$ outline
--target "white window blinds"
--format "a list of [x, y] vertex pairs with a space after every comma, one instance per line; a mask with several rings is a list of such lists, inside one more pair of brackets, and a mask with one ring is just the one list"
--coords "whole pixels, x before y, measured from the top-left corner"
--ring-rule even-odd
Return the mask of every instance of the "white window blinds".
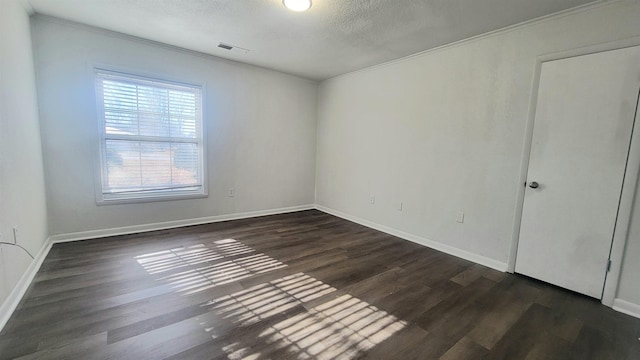
[[204, 172], [202, 124], [202, 92], [199, 86], [180, 84], [96, 69], [96, 90], [98, 98], [98, 109], [101, 122], [101, 164], [102, 200], [147, 198], [204, 194], [203, 176]]

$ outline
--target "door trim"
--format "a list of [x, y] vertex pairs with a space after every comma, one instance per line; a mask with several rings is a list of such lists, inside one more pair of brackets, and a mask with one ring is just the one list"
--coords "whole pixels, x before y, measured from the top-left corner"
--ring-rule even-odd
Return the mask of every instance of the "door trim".
[[[636, 190], [640, 172], [640, 105], [637, 101], [635, 115], [626, 167], [623, 180], [621, 194], [610, 253], [611, 266], [606, 275], [602, 298], [602, 303], [611, 307], [613, 304], [617, 290], [619, 279], [624, 258], [624, 251], [628, 235], [634, 203], [637, 195]], [[640, 101], [640, 90], [639, 92], [638, 101]]]
[[[516, 194], [512, 232], [512, 238], [508, 261], [508, 272], [514, 273], [523, 210], [525, 191], [525, 184], [527, 180], [529, 160], [532, 144], [534, 125], [542, 65], [545, 62], [638, 46], [640, 46], [640, 36], [623, 40], [608, 42], [570, 50], [538, 56], [535, 60], [528, 116], [525, 127], [520, 169]], [[638, 182], [640, 169], [640, 123], [634, 123], [626, 168], [622, 186], [621, 199], [618, 210], [610, 253], [611, 267], [606, 276], [601, 302], [605, 305], [611, 307], [617, 291], [631, 217], [632, 208], [636, 196], [635, 191]], [[640, 120], [640, 106], [637, 106], [635, 120]]]

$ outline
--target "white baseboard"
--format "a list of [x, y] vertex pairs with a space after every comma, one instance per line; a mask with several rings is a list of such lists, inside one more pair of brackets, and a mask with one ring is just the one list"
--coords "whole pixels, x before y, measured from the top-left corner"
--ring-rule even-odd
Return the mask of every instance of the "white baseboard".
[[104, 229], [53, 235], [51, 237], [52, 244], [59, 243], [90, 239], [146, 232], [176, 228], [187, 226], [198, 225], [226, 221], [250, 218], [269, 215], [274, 215], [313, 209], [316, 207], [311, 204], [298, 206], [255, 211], [206, 217], [146, 224]]
[[640, 305], [633, 303], [618, 298], [614, 299], [612, 308], [617, 311], [640, 319]]
[[0, 331], [2, 330], [14, 312], [28, 289], [46, 257], [51, 249], [52, 243], [51, 238], [48, 237], [38, 252], [9, 295], [0, 306]]
[[502, 262], [454, 247], [419, 236], [363, 219], [320, 205], [316, 205], [316, 209], [335, 216], [354, 222], [367, 227], [387, 233], [418, 244], [482, 265], [489, 267], [502, 272], [506, 272], [508, 267], [507, 263]]

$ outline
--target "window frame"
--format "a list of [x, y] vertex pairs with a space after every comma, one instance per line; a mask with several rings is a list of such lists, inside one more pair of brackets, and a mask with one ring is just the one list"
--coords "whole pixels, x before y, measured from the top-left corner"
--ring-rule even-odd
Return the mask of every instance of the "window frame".
[[[98, 130], [98, 140], [94, 166], [95, 190], [95, 201], [97, 205], [103, 205], [152, 202], [202, 198], [208, 197], [208, 177], [206, 151], [207, 146], [205, 116], [205, 97], [206, 91], [204, 83], [190, 82], [172, 79], [154, 74], [146, 74], [141, 72], [117, 69], [103, 66], [93, 66], [91, 75], [95, 98]], [[114, 194], [105, 194], [103, 185], [105, 176], [107, 158], [106, 141], [110, 139], [106, 132], [106, 125], [103, 93], [98, 86], [99, 74], [114, 75], [136, 80], [147, 81], [185, 87], [196, 88], [200, 90], [199, 124], [200, 134], [196, 139], [198, 146], [198, 154], [200, 159], [199, 170], [201, 174], [201, 185], [199, 189], [182, 191], [176, 190], [163, 190]], [[137, 136], [143, 140], [151, 141], [152, 137]]]

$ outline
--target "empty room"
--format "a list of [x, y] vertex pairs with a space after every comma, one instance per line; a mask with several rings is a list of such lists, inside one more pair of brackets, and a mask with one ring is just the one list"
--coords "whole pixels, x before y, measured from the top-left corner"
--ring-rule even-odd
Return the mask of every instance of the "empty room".
[[0, 0], [0, 360], [9, 359], [581, 359], [640, 360], [640, 191], [640, 0]]

